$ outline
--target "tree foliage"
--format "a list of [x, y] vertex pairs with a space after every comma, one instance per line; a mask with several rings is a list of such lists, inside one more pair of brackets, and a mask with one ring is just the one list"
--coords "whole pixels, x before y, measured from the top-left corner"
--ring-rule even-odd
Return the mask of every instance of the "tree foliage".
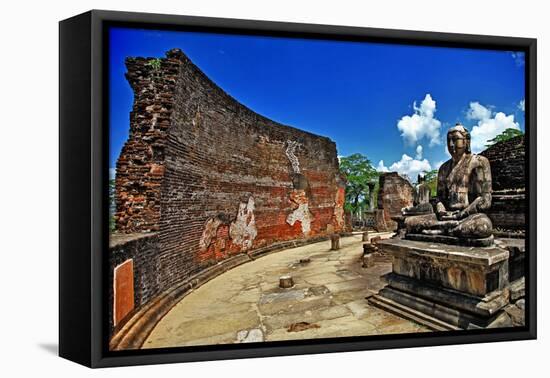
[[437, 185], [438, 169], [434, 170], [428, 171], [424, 171], [424, 175], [426, 184], [427, 184], [430, 189], [430, 196], [434, 198], [437, 194]]
[[[371, 162], [366, 156], [359, 153], [356, 153], [349, 156], [340, 158], [340, 171], [347, 177], [346, 194], [346, 201], [345, 208], [355, 213], [362, 208], [366, 208], [369, 204], [369, 183], [376, 183], [377, 186], [379, 174], [373, 166]], [[378, 190], [375, 187], [375, 192]]]
[[523, 133], [521, 130], [510, 128], [506, 128], [503, 132], [492, 139], [487, 141], [488, 143], [485, 147], [489, 147], [497, 143], [505, 141], [513, 138], [519, 136], [523, 135]]

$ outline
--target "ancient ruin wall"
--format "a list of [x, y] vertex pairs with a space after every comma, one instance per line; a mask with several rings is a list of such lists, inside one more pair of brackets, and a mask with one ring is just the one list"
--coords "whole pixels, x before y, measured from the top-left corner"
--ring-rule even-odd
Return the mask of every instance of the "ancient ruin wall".
[[130, 121], [132, 131], [118, 161], [116, 179], [117, 201], [116, 219], [118, 232], [127, 233], [159, 231], [159, 282], [166, 289], [216, 263], [231, 256], [283, 241], [312, 238], [342, 231], [344, 224], [344, 183], [338, 172], [336, 145], [328, 139], [276, 123], [253, 112], [233, 99], [213, 83], [180, 50], [171, 50], [164, 59], [127, 59], [127, 77], [134, 91], [135, 99]]
[[509, 140], [497, 143], [480, 153], [489, 160], [491, 166], [493, 197], [491, 209], [487, 212], [497, 230], [507, 232], [511, 231], [518, 232], [524, 232], [525, 228], [526, 210], [526, 204], [525, 189], [526, 185], [525, 166], [525, 136], [519, 136]]
[[519, 136], [503, 142], [498, 143], [488, 148], [479, 154], [488, 158], [491, 166], [493, 191], [497, 191], [517, 189], [525, 189], [525, 136]]
[[117, 162], [115, 183], [116, 197], [116, 210], [115, 217], [117, 230], [124, 233], [158, 231], [160, 223], [161, 187], [164, 176], [164, 166], [166, 139], [171, 120], [176, 82], [180, 64], [176, 54], [168, 54], [166, 59], [127, 58], [126, 62], [127, 70], [126, 77], [134, 93], [134, 102], [130, 117], [130, 126], [129, 137], [122, 150]]
[[136, 309], [138, 309], [159, 294], [160, 290], [159, 261], [159, 241], [158, 234], [154, 233], [143, 233], [141, 234], [119, 234], [111, 238], [110, 243], [109, 275], [108, 288], [114, 288], [115, 278], [115, 270], [126, 263], [131, 262], [133, 270], [133, 296], [109, 290], [109, 301], [112, 305], [109, 308], [109, 314], [108, 318], [110, 335], [112, 333], [116, 325], [123, 324], [125, 319], [114, 316], [115, 307], [114, 303], [115, 295], [119, 297], [124, 297], [131, 305], [129, 308], [123, 309], [123, 315], [131, 316]]
[[382, 173], [379, 178], [378, 208], [375, 212], [376, 222], [376, 229], [379, 231], [395, 231], [397, 228], [397, 224], [391, 217], [401, 215], [401, 208], [413, 205], [414, 189], [410, 182], [402, 177], [396, 172], [389, 172], [387, 173]]

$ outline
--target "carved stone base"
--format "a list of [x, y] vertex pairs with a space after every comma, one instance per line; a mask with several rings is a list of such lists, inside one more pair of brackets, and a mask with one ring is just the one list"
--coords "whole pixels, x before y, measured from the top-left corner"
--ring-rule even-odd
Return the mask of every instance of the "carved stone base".
[[510, 254], [509, 260], [509, 281], [511, 282], [519, 279], [524, 276], [525, 268], [525, 239], [497, 238], [495, 241], [495, 245], [508, 250]]
[[509, 291], [506, 289], [493, 292], [483, 297], [472, 296], [456, 291], [424, 284], [419, 281], [390, 273], [387, 277], [389, 285], [369, 299], [370, 303], [401, 316], [417, 322], [435, 330], [472, 329], [493, 327], [512, 326], [511, 322], [506, 315], [503, 310], [509, 302]]
[[466, 246], [475, 247], [491, 247], [494, 243], [494, 237], [492, 236], [485, 238], [462, 238], [445, 235], [414, 234], [409, 233], [405, 235], [405, 239], [419, 241], [423, 241], [435, 243], [441, 243], [445, 244]]
[[378, 243], [379, 250], [391, 256], [393, 273], [425, 282], [435, 286], [439, 286], [477, 296], [484, 296], [492, 291], [504, 289], [508, 284], [508, 263], [509, 253], [507, 249], [497, 247], [475, 248], [400, 239], [385, 239]]
[[369, 300], [372, 304], [438, 330], [464, 329], [509, 326], [513, 325], [503, 309], [509, 304], [508, 258], [509, 250], [497, 246], [477, 248], [399, 239], [382, 240], [378, 245], [379, 249], [392, 257], [392, 273], [387, 275], [388, 285]]

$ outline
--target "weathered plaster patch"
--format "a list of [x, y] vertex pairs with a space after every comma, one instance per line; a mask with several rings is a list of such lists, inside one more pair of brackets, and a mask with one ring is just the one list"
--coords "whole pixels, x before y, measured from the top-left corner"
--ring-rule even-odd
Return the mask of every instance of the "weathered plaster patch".
[[286, 221], [289, 225], [293, 226], [297, 220], [301, 222], [302, 233], [306, 236], [310, 234], [311, 228], [311, 224], [313, 217], [309, 209], [308, 198], [307, 198], [304, 190], [293, 190], [290, 195], [290, 200], [298, 205], [298, 207], [292, 213], [288, 215]]
[[344, 214], [345, 192], [345, 188], [339, 187], [336, 192], [336, 196], [334, 210], [334, 220], [335, 226], [338, 231], [342, 230], [344, 227]]
[[287, 147], [285, 151], [285, 153], [287, 157], [291, 163], [294, 173], [300, 173], [300, 165], [298, 159], [295, 155], [295, 152], [296, 148], [300, 146], [300, 143], [299, 143], [295, 141], [287, 141]]
[[212, 241], [212, 239], [216, 237], [217, 229], [221, 225], [222, 221], [218, 218], [210, 218], [205, 224], [204, 228], [203, 233], [199, 242], [199, 247], [202, 252], [206, 251], [210, 245]]
[[229, 233], [233, 243], [241, 246], [243, 251], [245, 251], [251, 248], [257, 235], [257, 231], [255, 223], [254, 212], [255, 207], [254, 202], [254, 198], [250, 197], [247, 203], [240, 203], [236, 220], [231, 223]]

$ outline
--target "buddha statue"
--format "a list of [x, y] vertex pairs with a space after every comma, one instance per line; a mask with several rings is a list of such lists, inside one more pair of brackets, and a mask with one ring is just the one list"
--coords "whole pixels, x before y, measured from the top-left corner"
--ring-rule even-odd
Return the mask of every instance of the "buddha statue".
[[447, 146], [451, 158], [439, 168], [437, 180], [437, 200], [432, 213], [420, 215], [411, 215], [411, 210], [403, 209], [403, 214], [406, 218], [404, 223], [406, 228], [405, 239], [430, 240], [455, 244], [485, 246], [493, 244], [492, 222], [484, 212], [490, 208], [491, 204], [492, 179], [489, 161], [485, 157], [471, 153], [470, 144], [470, 135], [467, 129], [461, 124], [457, 124], [447, 132]]
[[425, 176], [420, 174], [417, 177], [417, 184], [414, 189], [413, 205], [406, 207], [402, 209], [402, 215], [407, 216], [433, 213], [433, 209], [430, 203], [430, 189], [428, 185], [425, 180]]

